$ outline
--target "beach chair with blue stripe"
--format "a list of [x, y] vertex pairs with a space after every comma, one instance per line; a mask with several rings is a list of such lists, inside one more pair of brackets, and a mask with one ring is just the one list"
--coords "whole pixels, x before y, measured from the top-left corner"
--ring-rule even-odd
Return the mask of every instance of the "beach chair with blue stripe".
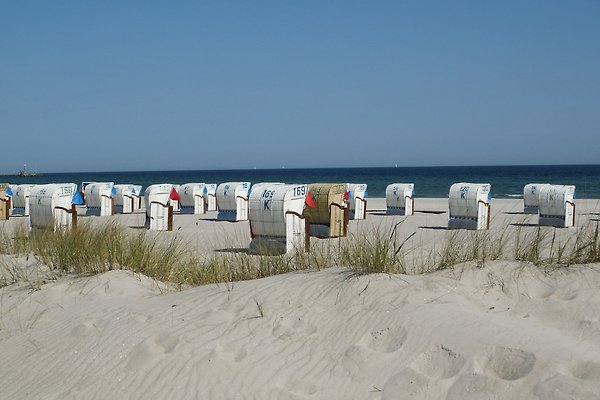
[[538, 214], [539, 210], [539, 197], [540, 189], [544, 186], [549, 185], [542, 183], [531, 183], [524, 186], [523, 194], [524, 210], [524, 214]]
[[217, 205], [218, 209], [217, 218], [219, 220], [235, 222], [248, 220], [248, 204], [251, 185], [250, 182], [228, 182], [218, 185], [216, 192]]
[[73, 183], [65, 183], [63, 184], [55, 184], [37, 185], [31, 189], [29, 200], [29, 225], [30, 229], [50, 229], [54, 230], [63, 229], [69, 229], [77, 225], [77, 212], [75, 206], [83, 203], [80, 193], [77, 190], [77, 185]]
[[113, 182], [90, 182], [92, 183], [87, 183], [84, 189], [85, 203], [87, 208], [86, 215], [106, 216], [110, 216], [114, 215], [114, 197], [116, 193]]
[[410, 183], [394, 183], [386, 186], [386, 214], [389, 215], [407, 215], [405, 216], [413, 215], [414, 211], [414, 184]]
[[357, 184], [347, 183], [348, 201], [348, 207], [349, 219], [358, 220], [366, 219], [367, 203], [367, 184]]
[[174, 190], [174, 186], [171, 184], [164, 184], [159, 184], [151, 185], [145, 190], [144, 195], [147, 220], [147, 226], [150, 230], [163, 231], [173, 231], [173, 207], [170, 203], [170, 199]]
[[206, 212], [205, 207], [205, 183], [187, 183], [181, 185], [178, 191], [181, 198], [180, 202], [180, 212], [183, 214], [203, 214]]
[[449, 193], [448, 229], [463, 229], [476, 230], [489, 229], [491, 213], [491, 184], [463, 183], [456, 183], [451, 186]]
[[575, 226], [575, 186], [571, 185], [545, 185], [539, 189], [539, 225], [544, 226], [550, 226], [562, 228], [566, 228]]

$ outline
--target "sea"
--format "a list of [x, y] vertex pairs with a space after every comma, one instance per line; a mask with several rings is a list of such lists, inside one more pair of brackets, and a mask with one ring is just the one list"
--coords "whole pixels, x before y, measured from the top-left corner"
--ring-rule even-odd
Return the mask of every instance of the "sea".
[[146, 187], [152, 184], [167, 183], [175, 184], [194, 183], [216, 183], [246, 181], [253, 183], [266, 182], [303, 183], [366, 183], [369, 197], [385, 197], [385, 188], [392, 183], [413, 183], [415, 187], [416, 197], [435, 198], [447, 197], [450, 186], [456, 182], [487, 183], [491, 184], [493, 198], [522, 198], [524, 185], [531, 183], [543, 183], [575, 185], [577, 199], [600, 199], [600, 165], [531, 165], [527, 166], [398, 167], [342, 168], [298, 168], [165, 171], [82, 172], [74, 173], [46, 173], [35, 176], [2, 176], [0, 179], [11, 184], [75, 183], [79, 185], [83, 182], [111, 182], [124, 184], [133, 183]]

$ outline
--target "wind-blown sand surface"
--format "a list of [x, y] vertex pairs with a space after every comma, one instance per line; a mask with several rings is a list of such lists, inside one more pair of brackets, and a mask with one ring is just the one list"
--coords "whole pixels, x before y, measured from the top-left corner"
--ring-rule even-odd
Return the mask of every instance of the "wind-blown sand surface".
[[[0, 399], [495, 399], [600, 399], [600, 264], [545, 269], [521, 262], [489, 261], [482, 265], [464, 263], [447, 270], [417, 275], [372, 274], [359, 276], [343, 266], [320, 271], [291, 273], [258, 280], [191, 288], [178, 292], [146, 277], [123, 271], [113, 271], [92, 277], [64, 277], [33, 292], [25, 282], [0, 288]], [[371, 214], [366, 221], [351, 221], [350, 233], [367, 232], [405, 220], [400, 226], [403, 234], [418, 233], [410, 242], [414, 249], [431, 247], [444, 238], [445, 213], [445, 199], [417, 199], [417, 214], [409, 218], [378, 215], [386, 203], [378, 199], [370, 203]], [[167, 238], [177, 234], [202, 253], [248, 246], [247, 223], [212, 222], [211, 216], [175, 216], [176, 231], [156, 235]], [[492, 229], [534, 229], [535, 216], [519, 215], [521, 200], [493, 200]], [[578, 201], [578, 224], [598, 223], [598, 200]], [[329, 242], [315, 239], [316, 246]]]

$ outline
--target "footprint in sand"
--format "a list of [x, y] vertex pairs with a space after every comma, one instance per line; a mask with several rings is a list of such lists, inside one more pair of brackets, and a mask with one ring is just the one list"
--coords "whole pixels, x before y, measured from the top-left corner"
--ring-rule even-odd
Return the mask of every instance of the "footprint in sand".
[[536, 362], [536, 358], [534, 354], [523, 350], [504, 347], [496, 346], [492, 348], [480, 358], [480, 363], [485, 371], [499, 378], [506, 380], [516, 380], [525, 376], [531, 372], [534, 367]]
[[408, 368], [401, 371], [387, 380], [382, 389], [382, 400], [411, 399], [417, 399], [430, 398], [428, 393], [431, 389], [431, 383], [428, 378], [417, 372], [409, 368]]
[[297, 386], [293, 383], [282, 386], [283, 385], [276, 385], [263, 396], [261, 398], [277, 399], [296, 400], [301, 400], [318, 398], [318, 389], [314, 385], [308, 384], [304, 384], [304, 386]]
[[535, 396], [541, 400], [545, 400], [549, 399], [556, 400], [570, 400], [574, 399], [581, 400], [596, 400], [600, 399], [598, 384], [596, 383], [565, 376], [560, 374], [556, 374], [545, 380], [540, 382], [535, 386], [534, 391]]
[[555, 293], [557, 289], [555, 285], [551, 282], [547, 282], [542, 279], [535, 279], [527, 282], [522, 290], [530, 297], [536, 299], [544, 299], [549, 297]]
[[353, 377], [359, 380], [364, 377], [364, 371], [372, 361], [373, 352], [361, 345], [351, 345], [344, 353], [342, 360], [342, 365], [345, 371]]
[[102, 332], [103, 326], [97, 321], [89, 320], [91, 321], [86, 321], [77, 325], [71, 329], [71, 335], [77, 338], [81, 338], [100, 335]]
[[128, 357], [126, 368], [133, 370], [135, 370], [143, 368], [153, 364], [164, 356], [174, 351], [179, 342], [179, 339], [165, 332], [151, 336], [133, 347]]
[[581, 361], [573, 364], [571, 371], [573, 377], [584, 380], [595, 381], [600, 383], [600, 364], [590, 361]]
[[315, 395], [318, 391], [317, 387], [313, 384], [304, 380], [300, 379], [292, 379], [287, 383], [286, 388], [289, 394], [297, 396], [299, 398], [304, 398]]
[[304, 338], [313, 335], [317, 332], [317, 328], [307, 324], [300, 318], [294, 318], [280, 317], [275, 323], [272, 332], [273, 336], [282, 340], [290, 340], [296, 337], [300, 337]]
[[387, 327], [379, 330], [372, 331], [362, 337], [359, 343], [360, 344], [374, 351], [385, 353], [391, 353], [396, 351], [401, 348], [405, 341], [407, 336], [407, 330], [401, 327], [393, 328]]
[[342, 359], [342, 364], [345, 370], [351, 375], [357, 379], [364, 377], [364, 370], [369, 369], [376, 368], [381, 364], [380, 359], [380, 354], [390, 354], [400, 349], [403, 345], [406, 339], [407, 333], [404, 328], [388, 328], [390, 327], [369, 332], [362, 337], [356, 344], [351, 346], [346, 350]]
[[434, 345], [417, 357], [411, 365], [413, 369], [433, 379], [446, 379], [455, 376], [463, 367], [465, 363], [465, 358], [443, 345]]
[[500, 399], [505, 397], [505, 392], [508, 387], [507, 382], [498, 380], [484, 375], [476, 374], [468, 374], [458, 378], [450, 388], [447, 393], [446, 400], [479, 400], [483, 399], [490, 400]]
[[215, 346], [206, 357], [207, 360], [214, 361], [239, 362], [243, 361], [247, 356], [247, 352], [244, 347], [239, 347], [233, 344], [221, 343], [217, 343]]
[[566, 301], [570, 301], [574, 300], [579, 296], [579, 292], [576, 290], [571, 290], [573, 291], [568, 291], [563, 294], [561, 298], [561, 300]]

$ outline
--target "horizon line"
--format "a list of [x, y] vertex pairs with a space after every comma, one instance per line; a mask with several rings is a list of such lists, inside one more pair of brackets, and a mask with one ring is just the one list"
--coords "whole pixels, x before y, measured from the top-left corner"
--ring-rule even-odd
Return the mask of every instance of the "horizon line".
[[[245, 168], [231, 168], [209, 169], [167, 169], [161, 170], [157, 169], [147, 170], [116, 170], [94, 171], [60, 171], [44, 172], [34, 171], [39, 175], [76, 173], [77, 174], [91, 174], [114, 173], [147, 173], [170, 172], [192, 172], [201, 171], [205, 172], [209, 171], [213, 172], [226, 171], [270, 171], [293, 170], [323, 170], [346, 169], [393, 169], [397, 168], [406, 169], [431, 168], [478, 168], [501, 167], [540, 167], [557, 166], [572, 167], [583, 166], [587, 167], [592, 166], [600, 166], [600, 164], [489, 164], [487, 165], [456, 165], [422, 166], [402, 166], [398, 165], [388, 166], [340, 167], [284, 167], [259, 168], [255, 167]], [[18, 176], [18, 173], [0, 173], [0, 176]]]

